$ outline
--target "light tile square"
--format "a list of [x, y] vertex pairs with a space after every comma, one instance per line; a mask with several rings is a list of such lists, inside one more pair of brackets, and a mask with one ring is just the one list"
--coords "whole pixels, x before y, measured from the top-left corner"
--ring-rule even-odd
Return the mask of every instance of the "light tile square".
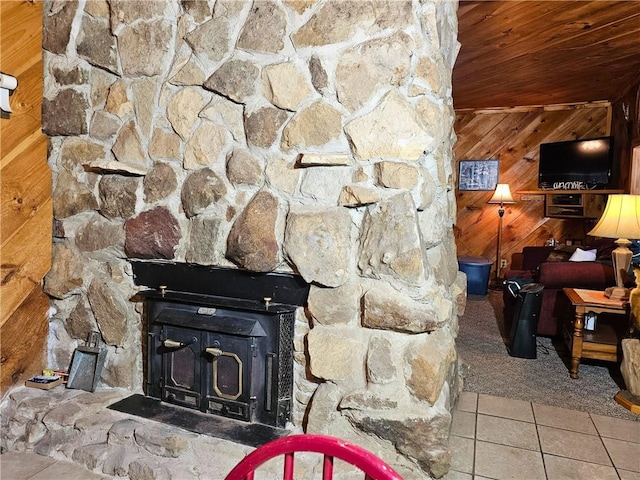
[[478, 415], [477, 426], [477, 439], [483, 441], [532, 450], [540, 451], [539, 443], [536, 428], [534, 424], [510, 419], [485, 415]]
[[474, 479], [473, 475], [456, 471], [450, 470], [443, 478], [442, 476], [442, 480], [472, 480]]
[[627, 420], [619, 418], [609, 417], [599, 415], [591, 414], [591, 416], [599, 433], [602, 437], [615, 438], [613, 439], [632, 441], [630, 442], [640, 443], [640, 422], [638, 421]]
[[485, 442], [478, 441], [476, 445], [476, 464], [475, 468], [476, 478], [480, 476], [498, 480], [545, 480], [546, 478], [541, 453], [539, 452]]
[[449, 445], [452, 457], [450, 469], [463, 473], [473, 473], [475, 441], [471, 439], [455, 436], [451, 436], [449, 440]]
[[544, 454], [544, 460], [548, 478], [555, 480], [573, 480], [577, 479], [584, 480], [618, 480], [618, 475], [613, 467], [607, 466], [561, 457]]
[[574, 410], [544, 405], [533, 403], [533, 408], [536, 424], [542, 425], [593, 435], [597, 435], [598, 433], [592, 420], [588, 413]]
[[530, 402], [519, 400], [503, 398], [484, 394], [480, 394], [478, 400], [478, 413], [480, 413], [529, 422], [534, 423], [532, 407]]
[[640, 480], [640, 473], [636, 472], [634, 472], [618, 469], [618, 473], [620, 480]]
[[0, 455], [0, 477], [4, 479], [19, 480], [25, 480], [29, 479], [55, 462], [55, 460], [49, 457], [43, 456], [33, 453], [8, 452]]
[[95, 473], [77, 464], [71, 462], [57, 461], [42, 471], [30, 478], [29, 480], [50, 480], [54, 479], [75, 480], [103, 480], [114, 478], [112, 477]]
[[474, 413], [462, 411], [454, 411], [452, 420], [451, 435], [455, 435], [472, 439], [475, 438], [476, 426], [476, 414]]
[[600, 437], [539, 425], [538, 430], [542, 451], [547, 454], [565, 457], [608, 466], [612, 466], [610, 459]]
[[461, 411], [472, 412], [476, 412], [477, 408], [478, 400], [478, 394], [473, 392], [461, 392], [458, 398], [456, 409]]
[[622, 469], [635, 472], [640, 472], [640, 443], [635, 443], [622, 440], [607, 438], [603, 438], [602, 440], [616, 468]]

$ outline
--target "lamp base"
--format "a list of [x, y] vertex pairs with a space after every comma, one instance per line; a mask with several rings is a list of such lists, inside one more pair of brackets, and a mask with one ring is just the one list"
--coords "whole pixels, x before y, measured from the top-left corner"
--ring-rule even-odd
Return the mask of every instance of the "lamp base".
[[615, 300], [628, 300], [630, 294], [631, 288], [615, 287], [606, 288], [604, 293], [605, 297]]
[[636, 396], [632, 394], [627, 390], [620, 390], [614, 397], [615, 401], [630, 411], [635, 414], [640, 414], [640, 397]]

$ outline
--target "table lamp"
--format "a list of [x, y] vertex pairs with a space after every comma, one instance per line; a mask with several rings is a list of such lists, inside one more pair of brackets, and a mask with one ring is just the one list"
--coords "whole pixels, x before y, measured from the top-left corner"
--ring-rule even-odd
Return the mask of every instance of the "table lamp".
[[632, 244], [629, 239], [640, 239], [640, 195], [618, 194], [609, 195], [604, 212], [597, 224], [588, 234], [592, 236], [616, 239], [617, 248], [612, 252], [613, 266], [616, 278], [616, 286], [605, 289], [605, 296], [614, 299], [629, 299], [629, 289], [624, 289], [624, 278], [630, 267], [632, 252], [628, 247]]
[[492, 197], [487, 203], [492, 204], [500, 204], [498, 212], [499, 216], [498, 239], [497, 243], [496, 266], [496, 271], [495, 276], [496, 280], [499, 280], [500, 276], [501, 250], [502, 236], [502, 224], [505, 211], [503, 204], [514, 204], [515, 202], [513, 198], [508, 184], [502, 184], [498, 183]]

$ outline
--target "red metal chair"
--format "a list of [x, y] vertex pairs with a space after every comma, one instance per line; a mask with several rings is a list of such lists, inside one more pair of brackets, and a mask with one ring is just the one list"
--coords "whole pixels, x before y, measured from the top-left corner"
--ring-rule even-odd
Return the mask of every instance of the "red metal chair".
[[333, 459], [338, 458], [356, 467], [364, 473], [364, 480], [402, 480], [401, 476], [388, 465], [374, 454], [359, 446], [331, 436], [309, 434], [293, 435], [275, 440], [261, 446], [248, 455], [234, 467], [224, 480], [253, 480], [256, 469], [267, 461], [282, 455], [284, 456], [284, 467], [283, 480], [294, 480], [294, 453], [299, 452], [311, 452], [324, 454], [322, 480], [333, 480]]

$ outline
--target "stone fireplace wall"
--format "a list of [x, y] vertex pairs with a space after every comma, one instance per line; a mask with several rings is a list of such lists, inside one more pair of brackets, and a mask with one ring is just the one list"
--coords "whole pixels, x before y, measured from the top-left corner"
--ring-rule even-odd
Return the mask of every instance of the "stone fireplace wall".
[[449, 465], [448, 437], [451, 408], [460, 386], [456, 348], [457, 316], [464, 307], [464, 277], [458, 273], [452, 228], [455, 218], [451, 74], [457, 51], [456, 2], [428, 0], [143, 0], [45, 1], [44, 27], [45, 71], [43, 129], [50, 139], [49, 162], [54, 173], [54, 265], [44, 284], [56, 310], [50, 324], [50, 364], [67, 369], [73, 352], [91, 330], [99, 330], [108, 350], [102, 385], [142, 389], [142, 306], [130, 300], [136, 292], [128, 258], [159, 259], [253, 270], [296, 272], [312, 285], [307, 308], [297, 312], [294, 428], [339, 436], [364, 445], [413, 478], [444, 475]]

